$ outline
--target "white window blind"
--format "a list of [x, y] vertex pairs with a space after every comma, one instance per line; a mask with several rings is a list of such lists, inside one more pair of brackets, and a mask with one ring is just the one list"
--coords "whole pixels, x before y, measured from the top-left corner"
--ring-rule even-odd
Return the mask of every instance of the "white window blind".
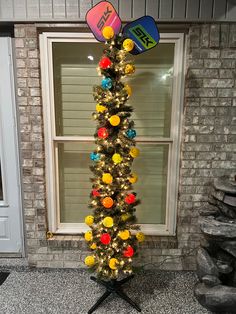
[[61, 222], [66, 223], [80, 222], [84, 220], [84, 217], [88, 215], [88, 208], [87, 204], [88, 202], [89, 192], [91, 188], [91, 184], [90, 180], [91, 174], [89, 167], [88, 169], [89, 161], [89, 155], [92, 149], [94, 149], [94, 145], [86, 143], [59, 143], [58, 146], [59, 173], [60, 201], [60, 212]]

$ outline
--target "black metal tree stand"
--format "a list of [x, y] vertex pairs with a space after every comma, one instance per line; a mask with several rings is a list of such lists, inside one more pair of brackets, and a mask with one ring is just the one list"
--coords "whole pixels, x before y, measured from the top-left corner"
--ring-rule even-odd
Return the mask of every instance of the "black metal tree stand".
[[139, 312], [141, 312], [141, 310], [139, 306], [126, 295], [122, 289], [122, 285], [130, 280], [135, 276], [133, 275], [130, 276], [118, 281], [115, 279], [113, 279], [109, 281], [105, 281], [97, 278], [93, 276], [90, 277], [90, 279], [104, 286], [106, 289], [105, 293], [101, 296], [91, 309], [87, 313], [90, 314], [94, 312], [99, 306], [110, 294], [115, 293], [121, 298], [127, 302]]

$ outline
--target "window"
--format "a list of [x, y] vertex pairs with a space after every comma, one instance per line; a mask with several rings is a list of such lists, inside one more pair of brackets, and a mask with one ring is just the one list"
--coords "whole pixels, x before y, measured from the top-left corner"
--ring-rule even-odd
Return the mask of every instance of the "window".
[[[88, 229], [83, 222], [85, 216], [90, 212], [87, 205], [92, 184], [89, 179], [92, 175], [89, 169], [90, 160], [89, 154], [95, 146], [93, 135], [95, 131], [96, 123], [92, 120], [91, 115], [95, 110], [95, 104], [92, 93], [93, 85], [100, 84], [102, 78], [97, 75], [96, 67], [102, 54], [102, 44], [97, 42], [91, 33], [43, 33], [40, 38], [41, 60], [43, 87], [43, 92], [46, 152], [48, 209], [49, 213], [49, 226], [51, 231], [61, 233], [78, 233]], [[183, 47], [183, 34], [161, 34], [161, 40], [158, 46], [150, 51], [135, 57], [136, 73], [127, 80], [133, 89], [133, 94], [129, 102], [134, 108], [133, 117], [137, 132], [137, 145], [141, 150], [141, 156], [135, 160], [132, 170], [138, 174], [139, 180], [135, 187], [142, 204], [137, 207], [137, 216], [144, 232], [150, 234], [173, 235], [175, 232], [177, 197], [178, 169], [181, 115], [181, 94]]]

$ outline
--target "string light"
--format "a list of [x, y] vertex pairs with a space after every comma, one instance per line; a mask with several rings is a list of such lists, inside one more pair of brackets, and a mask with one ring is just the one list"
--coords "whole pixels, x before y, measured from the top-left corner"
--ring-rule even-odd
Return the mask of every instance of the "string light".
[[[124, 251], [133, 245], [136, 250], [136, 237], [131, 234], [132, 222], [135, 221], [133, 205], [125, 203], [125, 198], [132, 185], [128, 179], [131, 173], [130, 169], [133, 161], [132, 157], [129, 153], [131, 147], [135, 147], [135, 141], [127, 137], [126, 130], [133, 128], [133, 122], [129, 119], [132, 110], [131, 106], [125, 104], [129, 97], [125, 83], [122, 83], [121, 78], [126, 76], [125, 69], [129, 63], [132, 67], [132, 62], [127, 60], [128, 52], [120, 48], [116, 38], [106, 42], [106, 46], [103, 57], [108, 57], [111, 61], [111, 66], [107, 69], [98, 67], [97, 70], [98, 75], [112, 79], [112, 88], [106, 90], [100, 86], [94, 87], [94, 98], [96, 102], [96, 112], [92, 113], [92, 118], [98, 121], [98, 126], [96, 132], [101, 128], [106, 128], [108, 132], [108, 136], [104, 138], [95, 135], [95, 142], [97, 146], [94, 151], [100, 155], [100, 159], [90, 167], [95, 177], [90, 179], [93, 183], [93, 188], [97, 190], [100, 194], [91, 196], [91, 201], [89, 206], [93, 209], [94, 223], [90, 227], [93, 231], [93, 241], [96, 246], [93, 252], [96, 262], [94, 266], [100, 275], [109, 278], [116, 278], [121, 270], [127, 274], [133, 273], [131, 265], [132, 260]], [[101, 200], [106, 197], [111, 197], [115, 204], [110, 208], [105, 208]], [[119, 232], [126, 230], [130, 231], [130, 236], [126, 241], [118, 236]], [[116, 269], [109, 269], [109, 262], [113, 257], [119, 261]], [[104, 173], [109, 175], [113, 178], [109, 182], [101, 180]], [[100, 241], [103, 234], [109, 235], [110, 239], [109, 243]], [[120, 120], [119, 124], [111, 123], [111, 116], [118, 116]], [[120, 162], [116, 162], [111, 158], [115, 154], [120, 154]], [[112, 224], [103, 224], [106, 218], [112, 219]], [[102, 108], [97, 105], [105, 107], [105, 109]]]

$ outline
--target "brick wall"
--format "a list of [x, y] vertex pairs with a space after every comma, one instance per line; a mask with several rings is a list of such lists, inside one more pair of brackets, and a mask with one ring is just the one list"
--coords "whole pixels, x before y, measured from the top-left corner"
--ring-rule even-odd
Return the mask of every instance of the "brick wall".
[[38, 36], [35, 26], [31, 25], [15, 25], [15, 45], [17, 92], [17, 103], [19, 115], [20, 149], [22, 172], [23, 203], [25, 223], [25, 236], [26, 248], [30, 263], [34, 260], [34, 256], [40, 246], [40, 240], [45, 239], [46, 225], [45, 190], [44, 154], [43, 133], [43, 126], [42, 107], [40, 81], [39, 57]]
[[235, 70], [236, 62], [236, 24], [212, 24], [210, 25], [194, 25], [190, 28], [187, 55], [187, 70], [185, 88], [185, 98], [184, 115], [183, 136], [181, 152], [181, 161], [179, 195], [178, 228], [178, 247], [183, 248], [187, 247], [192, 248], [196, 247], [199, 243], [199, 229], [197, 224], [198, 214], [198, 207], [208, 200], [209, 183], [216, 177], [227, 175], [233, 176], [236, 172], [236, 95], [235, 84], [236, 74]]
[[[236, 24], [213, 24], [209, 25], [194, 25], [190, 27], [187, 43], [187, 67], [181, 157], [178, 212], [177, 237], [149, 237], [140, 251], [140, 263], [149, 264], [146, 268], [154, 268], [158, 267], [178, 270], [195, 268], [195, 262], [194, 251], [185, 257], [181, 257], [199, 245], [200, 235], [197, 223], [198, 212], [197, 207], [206, 202], [209, 183], [214, 177], [226, 174], [232, 175], [236, 168], [236, 93], [235, 88], [236, 38]], [[86, 254], [86, 246], [81, 236], [59, 236], [46, 240], [47, 225], [45, 195], [46, 195], [44, 166], [45, 162], [43, 139], [43, 125], [39, 62], [38, 37], [36, 26], [32, 24], [15, 24], [15, 39], [17, 78], [17, 102], [19, 114], [20, 146], [21, 151], [24, 211], [25, 221], [26, 247], [30, 265], [40, 267], [83, 267], [83, 260]]]

